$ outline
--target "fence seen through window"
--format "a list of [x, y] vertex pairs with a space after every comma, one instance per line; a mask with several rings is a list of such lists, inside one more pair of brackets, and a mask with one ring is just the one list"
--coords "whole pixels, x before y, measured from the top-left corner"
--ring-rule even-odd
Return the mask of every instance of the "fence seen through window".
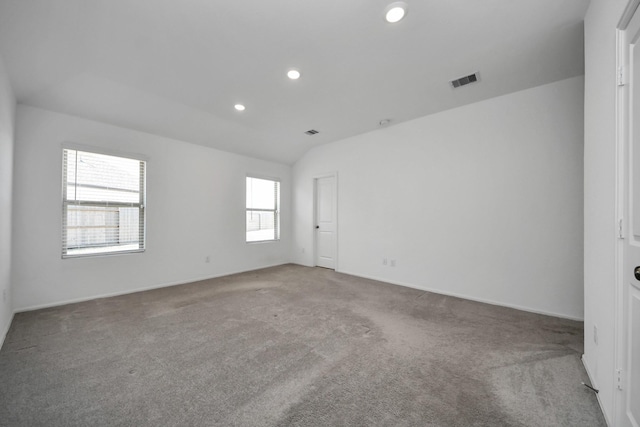
[[246, 177], [246, 242], [252, 242], [267, 241], [280, 239], [279, 209], [280, 199], [280, 182], [274, 180]]
[[144, 207], [145, 175], [145, 162], [138, 160], [64, 148], [63, 153], [63, 234], [62, 251], [63, 257], [69, 257], [96, 254], [139, 251], [144, 250], [145, 216]]

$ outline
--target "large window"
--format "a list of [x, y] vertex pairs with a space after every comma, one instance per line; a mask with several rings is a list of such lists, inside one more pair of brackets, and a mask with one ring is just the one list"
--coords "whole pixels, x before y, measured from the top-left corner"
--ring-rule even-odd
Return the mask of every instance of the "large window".
[[246, 242], [255, 242], [276, 240], [280, 239], [279, 209], [280, 199], [280, 182], [273, 180], [248, 177], [246, 179]]
[[85, 255], [143, 251], [145, 247], [145, 208], [144, 203], [145, 191], [145, 162], [138, 160], [70, 149], [63, 149], [63, 228], [62, 251], [63, 257], [85, 256]]

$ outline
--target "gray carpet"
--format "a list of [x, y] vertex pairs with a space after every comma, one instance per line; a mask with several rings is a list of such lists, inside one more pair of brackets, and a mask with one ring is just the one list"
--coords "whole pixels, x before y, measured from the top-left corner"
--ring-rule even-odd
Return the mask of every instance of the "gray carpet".
[[588, 379], [581, 363], [583, 328], [581, 323], [453, 298], [340, 274], [324, 269], [288, 265], [174, 287], [17, 314], [0, 354], [0, 424], [15, 426], [537, 426], [605, 426], [594, 394], [579, 383]]

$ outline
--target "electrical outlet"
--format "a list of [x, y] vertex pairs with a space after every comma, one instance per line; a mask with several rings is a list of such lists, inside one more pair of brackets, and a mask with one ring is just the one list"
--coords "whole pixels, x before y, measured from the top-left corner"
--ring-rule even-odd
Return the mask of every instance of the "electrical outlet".
[[210, 263], [210, 256], [206, 256], [205, 261], [205, 263]]
[[382, 264], [386, 266], [388, 263], [387, 258], [383, 258], [382, 263]]
[[395, 267], [396, 265], [396, 261], [395, 259], [391, 259], [390, 261], [390, 265], [391, 267]]
[[597, 327], [598, 326], [594, 325], [593, 330], [593, 339], [595, 344], [598, 345], [598, 332]]

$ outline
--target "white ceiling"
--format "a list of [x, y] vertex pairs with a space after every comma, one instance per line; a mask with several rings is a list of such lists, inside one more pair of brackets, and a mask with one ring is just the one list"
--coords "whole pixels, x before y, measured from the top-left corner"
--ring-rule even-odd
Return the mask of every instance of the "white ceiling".
[[[408, 15], [396, 25], [383, 21], [384, 9], [392, 0], [0, 0], [0, 51], [19, 102], [251, 156], [292, 164], [311, 147], [376, 129], [381, 119], [390, 119], [393, 124], [503, 94], [584, 74], [583, 19], [589, 0], [408, 0]], [[453, 91], [447, 81], [479, 70], [481, 82]], [[291, 66], [300, 69], [303, 77], [297, 81], [288, 80], [285, 73]], [[240, 101], [247, 110], [239, 114], [232, 106]], [[321, 133], [310, 137], [303, 132], [314, 128]]]

